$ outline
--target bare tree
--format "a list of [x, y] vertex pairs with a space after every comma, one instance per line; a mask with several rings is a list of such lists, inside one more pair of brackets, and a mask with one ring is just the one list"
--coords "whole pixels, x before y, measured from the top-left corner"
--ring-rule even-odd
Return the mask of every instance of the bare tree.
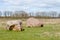
[[24, 11], [15, 11], [13, 15], [16, 17], [28, 17], [28, 13]]
[[10, 17], [12, 15], [12, 11], [4, 11], [4, 16], [6, 17]]
[[0, 10], [0, 18], [2, 16], [2, 12]]
[[58, 17], [60, 17], [60, 13], [59, 12]]

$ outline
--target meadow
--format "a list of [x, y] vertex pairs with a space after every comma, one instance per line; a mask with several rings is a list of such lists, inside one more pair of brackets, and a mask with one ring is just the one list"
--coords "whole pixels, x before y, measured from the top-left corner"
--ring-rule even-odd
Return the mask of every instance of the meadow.
[[33, 28], [26, 28], [25, 23], [26, 20], [23, 20], [23, 26], [25, 27], [22, 27], [26, 30], [24, 31], [19, 31], [21, 32], [13, 31], [9, 31], [4, 29], [5, 25], [6, 27], [5, 23], [6, 21], [11, 20], [17, 20], [15, 19], [7, 19], [3, 18], [5, 19], [1, 18], [0, 21], [0, 40], [60, 40], [60, 21], [59, 23], [60, 19], [39, 19], [42, 20], [44, 23], [44, 27], [39, 27], [35, 28], [37, 27]]

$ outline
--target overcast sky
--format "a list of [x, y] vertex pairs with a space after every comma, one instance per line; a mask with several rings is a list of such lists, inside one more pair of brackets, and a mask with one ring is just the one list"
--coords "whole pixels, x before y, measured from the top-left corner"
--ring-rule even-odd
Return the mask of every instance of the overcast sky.
[[0, 0], [0, 10], [4, 11], [9, 10], [10, 11], [14, 11], [19, 10], [17, 11], [21, 10], [24, 10], [30, 12], [45, 11], [55, 11], [60, 12], [60, 0]]

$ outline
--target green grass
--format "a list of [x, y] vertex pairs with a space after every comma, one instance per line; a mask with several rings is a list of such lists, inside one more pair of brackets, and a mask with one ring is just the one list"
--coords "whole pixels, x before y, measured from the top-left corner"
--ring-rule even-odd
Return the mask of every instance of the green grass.
[[[28, 28], [24, 27], [25, 29], [26, 30], [21, 32], [20, 30], [20, 32], [12, 31], [8, 31], [1, 28], [0, 29], [0, 40], [60, 40], [60, 33], [59, 35], [60, 31], [60, 25], [45, 25], [44, 27], [36, 28]], [[1, 24], [1, 26], [2, 26], [2, 25]]]
[[[60, 24], [53, 24], [55, 25], [50, 24], [43, 26], [45, 27], [42, 27], [38, 28], [40, 27], [36, 28], [28, 28], [24, 27], [27, 25], [23, 24], [25, 31], [15, 32], [17, 31], [8, 31], [3, 29], [4, 26], [5, 28], [6, 24], [5, 23], [1, 23], [1, 22], [5, 22], [9, 20], [15, 20], [16, 19], [8, 19], [8, 20], [6, 19], [0, 19], [0, 40], [60, 40]], [[24, 21], [26, 19], [22, 19], [24, 23]], [[49, 22], [49, 19], [48, 20]], [[44, 21], [45, 21], [45, 20], [44, 19]], [[46, 19], [46, 21], [47, 21], [47, 20]], [[56, 20], [55, 19], [55, 21], [56, 21]]]

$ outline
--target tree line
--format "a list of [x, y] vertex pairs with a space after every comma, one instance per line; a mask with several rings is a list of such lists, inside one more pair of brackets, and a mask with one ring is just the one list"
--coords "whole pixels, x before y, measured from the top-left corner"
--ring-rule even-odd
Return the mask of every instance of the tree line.
[[58, 13], [55, 11], [43, 12], [33, 12], [35, 13], [31, 12], [21, 11], [0, 11], [0, 17], [60, 17], [60, 13]]

